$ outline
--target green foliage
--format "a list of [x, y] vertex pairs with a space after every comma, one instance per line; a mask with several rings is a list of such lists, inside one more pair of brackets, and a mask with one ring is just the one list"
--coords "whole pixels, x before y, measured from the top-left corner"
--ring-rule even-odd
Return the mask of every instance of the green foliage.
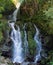
[[[20, 17], [22, 22], [27, 22], [28, 23], [28, 22], [33, 22], [30, 24], [35, 23], [40, 29], [43, 34], [53, 34], [53, 23], [51, 22], [51, 19], [53, 17], [53, 8], [51, 7], [52, 5], [51, 5], [52, 0], [50, 1], [50, 0], [45, 1], [45, 0], [42, 0], [41, 1], [39, 0], [37, 1], [38, 2], [38, 5], [35, 4], [34, 6], [29, 5], [29, 3], [27, 3], [27, 5], [25, 5], [27, 8], [26, 8], [26, 11], [24, 10], [24, 11], [21, 10], [21, 14]], [[38, 10], [36, 11], [36, 9], [34, 8], [34, 6], [38, 6]], [[30, 11], [31, 8], [33, 10], [33, 16], [31, 12], [31, 15], [30, 14], [31, 11]], [[31, 4], [31, 1], [33, 3], [32, 0], [29, 0], [30, 4]], [[28, 4], [29, 6], [27, 6]], [[44, 6], [46, 6], [45, 8]], [[27, 1], [28, 2], [28, 0]], [[27, 9], [28, 8], [28, 10]], [[34, 1], [34, 0], [33, 0]], [[53, 20], [52, 21], [53, 21]]]
[[50, 51], [49, 52], [49, 60], [51, 61], [47, 62], [47, 65], [53, 65], [53, 50], [52, 50]]
[[49, 18], [50, 18], [50, 22], [48, 22], [49, 27], [47, 28], [49, 28], [48, 33], [49, 34], [53, 34], [53, 3], [52, 5], [53, 1], [51, 0], [50, 3], [51, 3], [50, 7], [47, 8], [49, 9], [44, 11], [46, 16]]
[[53, 65], [53, 61], [52, 61], [48, 64]]
[[4, 11], [7, 15], [9, 12], [9, 11], [13, 11], [15, 8], [15, 7], [11, 0], [0, 0], [0, 13], [1, 15]]
[[53, 7], [50, 7], [47, 12], [46, 10], [45, 13], [48, 17], [53, 18]]
[[0, 14], [0, 18], [2, 18], [2, 14]]
[[4, 9], [1, 5], [0, 8], [0, 12], [4, 11]]
[[6, 31], [8, 28], [6, 20], [2, 21], [0, 21], [0, 42], [3, 38], [3, 31]]
[[0, 33], [0, 42], [3, 38], [3, 36], [1, 30]]
[[[31, 56], [34, 56], [35, 52], [33, 51], [36, 51], [36, 43], [33, 38], [34, 38], [35, 31], [33, 26], [31, 25], [33, 24], [37, 25], [37, 26], [40, 30], [43, 35], [44, 33], [44, 37], [46, 35], [53, 35], [53, 7], [51, 7], [51, 3], [53, 0], [26, 0], [28, 1], [25, 0], [25, 4], [22, 4], [23, 7], [21, 7], [20, 12], [21, 13], [20, 16], [21, 22], [18, 23], [18, 24], [21, 28], [21, 30], [22, 30], [22, 23], [23, 25], [26, 21], [27, 25], [28, 29], [27, 27], [28, 40], [30, 53]], [[15, 7], [11, 0], [0, 0], [0, 18], [1, 20], [3, 15], [1, 14], [4, 12], [8, 14], [9, 13], [13, 10], [15, 9]], [[7, 21], [0, 21], [0, 42], [3, 38], [3, 31], [2, 33], [3, 29], [5, 32], [8, 28]], [[47, 63], [48, 59], [46, 61], [45, 59], [42, 61], [43, 65], [45, 61], [47, 64], [48, 65], [53, 65], [53, 59], [50, 59], [49, 63], [48, 61]], [[51, 43], [51, 48], [52, 46], [52, 42], [50, 42], [50, 44], [48, 42], [47, 47], [50, 46]], [[24, 38], [24, 34], [23, 31], [22, 31], [21, 32], [23, 37], [21, 38]], [[49, 39], [50, 38], [48, 38], [46, 42], [45, 40], [45, 45], [46, 43]], [[52, 55], [53, 56], [52, 54], [48, 55], [51, 56]]]
[[33, 56], [34, 56], [35, 52], [34, 52], [36, 47], [36, 43], [33, 38], [31, 31], [28, 31], [28, 39], [29, 47], [30, 55]]
[[5, 31], [7, 28], [7, 23], [5, 19], [4, 21], [0, 21], [0, 30], [4, 29]]

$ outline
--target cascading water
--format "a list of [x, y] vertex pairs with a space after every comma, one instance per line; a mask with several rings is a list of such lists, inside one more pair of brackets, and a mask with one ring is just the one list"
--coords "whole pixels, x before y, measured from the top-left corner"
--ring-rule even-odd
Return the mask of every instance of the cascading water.
[[41, 58], [41, 55], [40, 54], [42, 50], [41, 39], [40, 41], [39, 34], [39, 30], [34, 24], [35, 30], [36, 28], [36, 33], [34, 37], [34, 39], [37, 45], [36, 48], [36, 52], [35, 61], [33, 62], [37, 63], [37, 60], [38, 62]]
[[[19, 26], [18, 27], [17, 31], [14, 26], [15, 26], [16, 19], [17, 15], [17, 13], [21, 4], [21, 2], [18, 2], [16, 6], [17, 9], [13, 12], [13, 15], [11, 20], [12, 22], [8, 21], [9, 25], [12, 29], [11, 36], [10, 37], [13, 43], [13, 49], [12, 53], [13, 51], [12, 56], [12, 60], [14, 64], [15, 62], [18, 63], [22, 63], [24, 60], [23, 53], [22, 42], [21, 38], [21, 34]], [[13, 22], [13, 21], [14, 21], [15, 22]]]
[[24, 44], [25, 52], [25, 56], [26, 58], [29, 52], [28, 47], [28, 45], [27, 34], [26, 29], [25, 31], [26, 23], [24, 26]]
[[11, 34], [11, 38], [13, 42], [13, 58], [12, 59], [13, 63], [17, 62], [18, 63], [22, 63], [24, 59], [23, 60], [23, 55], [22, 50], [23, 52], [22, 43], [20, 30], [19, 26], [17, 31], [16, 29], [15, 31], [14, 24], [13, 22], [8, 24], [11, 26], [12, 30]]
[[17, 13], [21, 4], [22, 3], [17, 3], [16, 7], [17, 9], [13, 12], [12, 16], [13, 14], [12, 20], [16, 22], [17, 18], [15, 17], [17, 17]]
[[[26, 61], [26, 57], [27, 59], [29, 58], [27, 58], [29, 52], [29, 49], [28, 48], [27, 32], [25, 28], [26, 27], [26, 24], [24, 25], [24, 41], [23, 44], [24, 44], [24, 49], [23, 49], [23, 47], [22, 47], [22, 37], [21, 37], [21, 32], [19, 26], [17, 26], [17, 29], [15, 29], [15, 22], [16, 22], [16, 19], [18, 19], [16, 18], [17, 17], [17, 13], [23, 0], [20, 0], [21, 2], [18, 2], [16, 6], [16, 10], [13, 13], [11, 18], [11, 20], [8, 21], [9, 25], [11, 27], [12, 30], [11, 30], [11, 35], [10, 35], [10, 38], [11, 38], [13, 45], [13, 46], [12, 46], [13, 48], [12, 48], [12, 56], [11, 59], [13, 63], [20, 63], [21, 65], [30, 65], [31, 62]], [[34, 62], [31, 63], [35, 63], [35, 65], [37, 64], [37, 62], [41, 59], [42, 45], [41, 45], [41, 40], [40, 41], [39, 34], [40, 34], [39, 29], [36, 27], [36, 25], [33, 26], [35, 27], [36, 30], [36, 32], [34, 37], [35, 42], [36, 42], [37, 46], [36, 46], [36, 56], [34, 57]], [[23, 53], [24, 50], [24, 53]], [[26, 54], [24, 55], [24, 54]], [[30, 60], [30, 59], [29, 59]], [[25, 60], [25, 61], [24, 60]], [[23, 61], [24, 61], [24, 62]], [[22, 63], [23, 62], [23, 63]], [[32, 65], [33, 65], [33, 64]]]
[[[12, 15], [9, 15], [9, 20], [16, 22], [17, 18], [17, 13], [19, 9], [18, 7], [13, 13]], [[20, 4], [19, 3], [19, 5], [20, 5]], [[8, 22], [9, 24], [9, 21]]]

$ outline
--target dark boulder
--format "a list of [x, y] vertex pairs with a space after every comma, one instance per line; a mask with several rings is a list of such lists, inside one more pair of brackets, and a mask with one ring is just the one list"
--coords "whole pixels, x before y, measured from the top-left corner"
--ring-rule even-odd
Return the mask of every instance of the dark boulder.
[[3, 56], [7, 58], [10, 58], [11, 56], [11, 51], [2, 51], [1, 57], [2, 56]]

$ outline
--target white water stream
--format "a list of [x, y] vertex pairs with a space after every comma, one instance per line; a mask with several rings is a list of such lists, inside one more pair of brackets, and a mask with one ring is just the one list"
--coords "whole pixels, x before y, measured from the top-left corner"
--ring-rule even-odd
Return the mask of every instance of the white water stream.
[[8, 21], [9, 25], [10, 26], [12, 30], [11, 35], [11, 37], [10, 37], [13, 43], [13, 47], [12, 60], [13, 63], [22, 63], [24, 61], [23, 52], [22, 43], [21, 34], [19, 26], [17, 27], [17, 31], [14, 26], [15, 26], [15, 23], [17, 18], [15, 17], [17, 17], [17, 13], [20, 7], [21, 3], [19, 1], [16, 6], [17, 9], [13, 12], [13, 15], [11, 21], [13, 22]]
[[36, 47], [36, 54], [34, 62], [36, 63], [41, 59], [41, 55], [40, 54], [42, 50], [41, 39], [40, 41], [39, 34], [40, 34], [39, 30], [36, 26], [35, 24], [34, 26], [36, 30], [36, 32], [34, 38], [35, 41], [37, 46]]

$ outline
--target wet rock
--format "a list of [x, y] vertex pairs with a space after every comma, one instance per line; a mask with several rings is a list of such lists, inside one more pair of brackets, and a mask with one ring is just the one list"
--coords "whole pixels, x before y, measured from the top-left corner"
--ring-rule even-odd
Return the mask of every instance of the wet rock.
[[11, 58], [11, 52], [9, 51], [2, 51], [1, 57], [2, 56], [3, 56], [7, 58]]
[[30, 63], [28, 62], [24, 62], [20, 65], [28, 65]]
[[32, 62], [27, 65], [34, 65], [36, 64]]
[[0, 56], [0, 65], [15, 65], [10, 61], [11, 60], [2, 56]]
[[34, 61], [33, 57], [29, 56], [28, 58], [27, 56], [27, 61], [31, 62], [35, 62]]
[[2, 29], [3, 36], [6, 41], [9, 37], [9, 31], [7, 30]]
[[10, 47], [6, 46], [4, 42], [3, 48], [2, 46], [2, 51], [9, 51], [10, 49]]
[[12, 42], [10, 38], [9, 38], [5, 44], [6, 46], [11, 47], [12, 46]]
[[22, 65], [20, 63], [16, 63], [13, 65]]

